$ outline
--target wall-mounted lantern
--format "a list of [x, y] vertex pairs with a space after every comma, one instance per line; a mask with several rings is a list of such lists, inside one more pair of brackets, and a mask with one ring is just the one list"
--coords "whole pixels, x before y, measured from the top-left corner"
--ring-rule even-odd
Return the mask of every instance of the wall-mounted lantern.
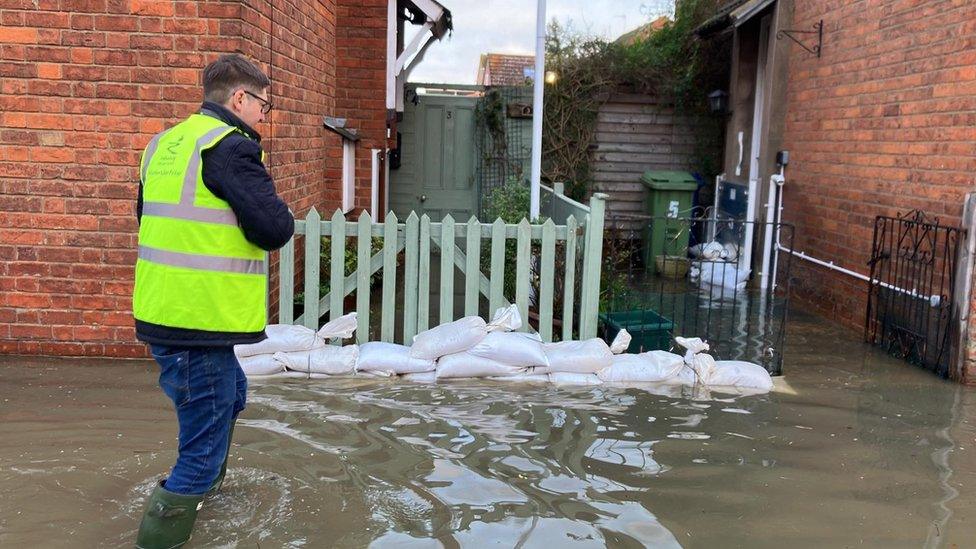
[[729, 97], [728, 93], [722, 90], [715, 90], [708, 95], [709, 110], [712, 114], [723, 115], [728, 113], [728, 107]]

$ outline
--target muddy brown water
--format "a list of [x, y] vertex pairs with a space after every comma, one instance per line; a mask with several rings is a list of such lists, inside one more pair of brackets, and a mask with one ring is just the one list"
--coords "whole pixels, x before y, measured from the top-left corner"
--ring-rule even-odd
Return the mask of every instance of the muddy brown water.
[[[238, 428], [225, 489], [202, 509], [191, 547], [755, 547], [976, 547], [976, 389], [952, 385], [858, 343], [857, 335], [803, 315], [791, 325], [784, 377], [773, 394], [738, 398], [717, 394], [672, 394], [636, 388], [572, 387], [465, 380], [429, 386], [389, 380], [290, 380], [252, 384], [249, 405]], [[176, 424], [150, 362], [1, 358], [0, 369], [0, 547], [119, 547], [132, 545], [145, 497], [175, 459]]]

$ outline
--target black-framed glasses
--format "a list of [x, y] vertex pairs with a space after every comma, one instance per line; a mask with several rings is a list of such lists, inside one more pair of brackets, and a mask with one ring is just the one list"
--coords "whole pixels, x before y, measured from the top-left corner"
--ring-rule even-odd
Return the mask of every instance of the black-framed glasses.
[[258, 100], [262, 104], [261, 110], [262, 114], [268, 114], [273, 107], [273, 105], [271, 102], [266, 100], [255, 94], [247, 90], [241, 90], [250, 96]]

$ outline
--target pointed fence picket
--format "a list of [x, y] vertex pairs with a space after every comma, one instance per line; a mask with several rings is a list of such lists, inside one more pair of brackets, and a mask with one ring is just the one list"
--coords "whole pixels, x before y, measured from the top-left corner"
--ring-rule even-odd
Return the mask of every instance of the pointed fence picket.
[[[596, 193], [590, 201], [589, 209], [569, 214], [561, 225], [550, 219], [539, 225], [524, 219], [519, 224], [507, 224], [499, 219], [488, 225], [474, 218], [459, 224], [449, 215], [438, 223], [412, 212], [403, 223], [391, 211], [382, 223], [374, 223], [367, 212], [362, 212], [356, 221], [349, 221], [340, 210], [324, 221], [314, 207], [303, 220], [296, 220], [296, 235], [304, 235], [304, 313], [295, 318], [291, 306], [295, 293], [295, 238], [288, 242], [280, 253], [279, 323], [294, 323], [317, 329], [327, 319], [334, 319], [343, 314], [347, 296], [356, 293], [355, 310], [358, 314], [357, 342], [363, 343], [376, 336], [382, 341], [410, 344], [414, 335], [430, 326], [431, 256], [436, 251], [440, 257], [438, 323], [455, 320], [454, 272], [463, 273], [463, 314], [477, 316], [483, 298], [491, 312], [509, 304], [504, 294], [504, 273], [515, 268], [514, 301], [523, 317], [524, 331], [529, 329], [529, 300], [535, 296], [538, 331], [543, 340], [596, 337], [606, 195]], [[376, 273], [381, 273], [381, 297], [378, 334], [370, 334], [371, 292]], [[562, 276], [562, 332], [557, 334], [553, 330], [556, 277]], [[319, 272], [323, 238], [328, 238], [330, 260], [327, 273]], [[355, 271], [346, 274], [346, 246], [355, 245]], [[559, 273], [555, 263], [557, 244], [563, 242], [565, 266]], [[514, 265], [506, 263], [505, 250], [508, 242], [513, 242], [517, 251]], [[319, 288], [324, 273], [330, 291], [320, 298]], [[482, 270], [482, 245], [487, 242], [486, 250], [487, 276]], [[403, 285], [398, 287], [397, 271], [402, 265]], [[539, 277], [538, 285], [532, 286], [533, 265]], [[398, 312], [402, 312], [399, 338], [396, 331]], [[582, 249], [578, 249], [580, 229], [584, 230]], [[578, 312], [578, 333], [574, 333], [574, 316]], [[581, 275], [581, 287], [576, 296], [576, 279]], [[581, 259], [582, 273], [577, 273], [577, 258]], [[375, 252], [377, 238], [383, 247]]]

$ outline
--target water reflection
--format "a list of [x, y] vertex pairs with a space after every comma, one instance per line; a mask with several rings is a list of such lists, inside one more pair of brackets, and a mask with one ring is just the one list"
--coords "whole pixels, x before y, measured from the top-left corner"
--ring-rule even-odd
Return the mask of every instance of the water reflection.
[[[431, 385], [391, 379], [295, 380], [255, 383], [236, 438], [224, 491], [202, 508], [195, 541], [205, 547], [676, 547], [968, 546], [976, 536], [976, 391], [947, 384], [847, 339], [837, 330], [800, 322], [786, 372], [790, 390], [745, 397], [679, 387], [561, 386], [528, 383], [461, 381]], [[0, 541], [2, 547], [115, 547], [131, 545], [145, 497], [172, 461], [176, 433], [168, 403], [156, 388], [154, 371], [126, 366], [64, 364], [53, 366], [8, 366], [0, 380]]]
[[[521, 387], [502, 382], [462, 381], [424, 386], [350, 379], [325, 383], [291, 382], [255, 386], [250, 414], [263, 419], [246, 421], [247, 427], [273, 432], [275, 448], [300, 444], [312, 450], [343, 456], [345, 473], [363, 487], [375, 538], [368, 541], [371, 547], [481, 547], [489, 540], [501, 547], [534, 547], [552, 543], [577, 547], [680, 546], [677, 540], [645, 504], [638, 500], [649, 490], [646, 480], [667, 473], [671, 466], [657, 461], [653, 447], [663, 439], [705, 440], [710, 437], [698, 432], [713, 404], [684, 399], [679, 385], [660, 395], [635, 388], [550, 386]], [[654, 409], [672, 411], [674, 415], [650, 414]], [[339, 542], [355, 545], [353, 537]]]

